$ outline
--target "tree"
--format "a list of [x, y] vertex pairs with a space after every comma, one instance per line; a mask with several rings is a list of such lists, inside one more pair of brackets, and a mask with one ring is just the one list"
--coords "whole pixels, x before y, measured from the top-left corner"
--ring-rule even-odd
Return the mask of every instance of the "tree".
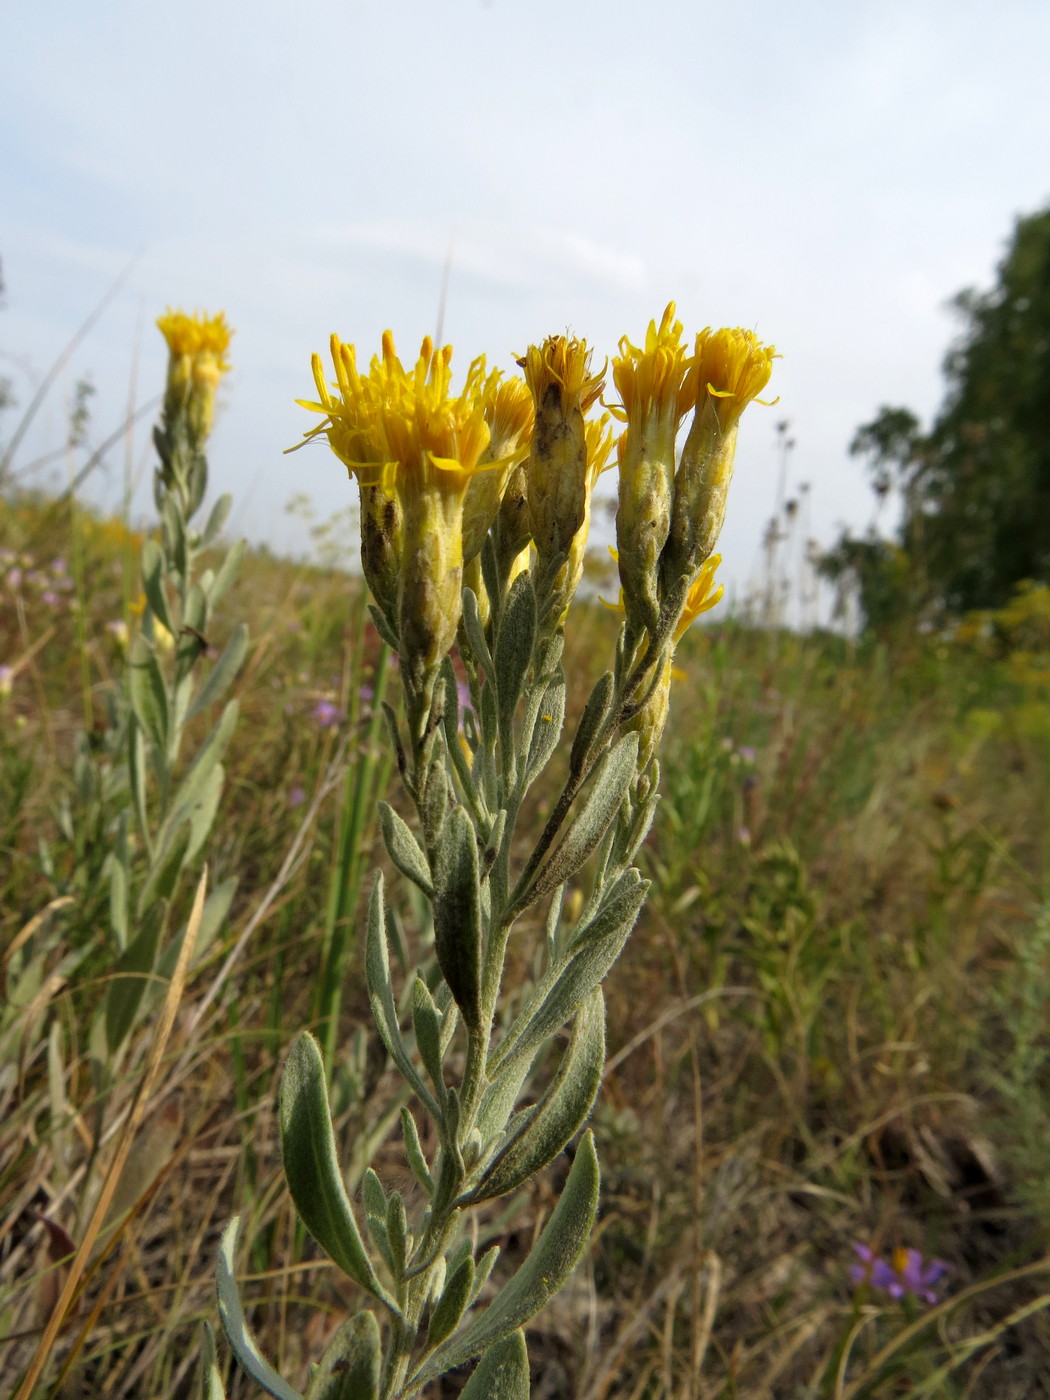
[[[883, 498], [894, 483], [904, 496], [898, 543], [909, 564], [902, 596], [925, 610], [950, 613], [1004, 605], [1022, 579], [1050, 582], [1050, 209], [1018, 220], [991, 291], [963, 290], [951, 303], [963, 322], [963, 331], [944, 361], [947, 394], [928, 434], [909, 409], [885, 407], [855, 434], [850, 453], [867, 458], [875, 493]], [[870, 622], [885, 606], [886, 580], [879, 577], [877, 550], [866, 558], [869, 602], [883, 604], [869, 610], [861, 578], [861, 605]], [[846, 535], [826, 557], [825, 573], [838, 577], [860, 543]], [[896, 552], [882, 552], [901, 588], [900, 560]]]

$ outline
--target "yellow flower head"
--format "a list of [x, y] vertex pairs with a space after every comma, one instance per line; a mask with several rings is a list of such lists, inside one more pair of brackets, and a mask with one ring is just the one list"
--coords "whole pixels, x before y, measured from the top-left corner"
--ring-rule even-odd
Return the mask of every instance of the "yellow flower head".
[[491, 465], [491, 469], [474, 474], [469, 483], [464, 501], [463, 535], [464, 561], [468, 562], [479, 553], [498, 510], [512, 469], [527, 456], [534, 422], [534, 407], [532, 397], [525, 383], [519, 378], [505, 379], [497, 369], [488, 377], [483, 394], [485, 420], [489, 427], [490, 439], [481, 465]]
[[707, 401], [713, 405], [723, 433], [735, 424], [749, 403], [757, 397], [768, 384], [776, 352], [774, 347], [764, 345], [753, 332], [740, 328], [725, 328], [713, 330], [709, 327], [697, 335], [692, 363], [692, 389], [699, 409]]
[[393, 335], [388, 331], [383, 335], [381, 356], [374, 356], [366, 375], [358, 372], [355, 347], [332, 335], [331, 350], [336, 373], [335, 394], [330, 393], [319, 356], [313, 356], [312, 365], [320, 402], [300, 401], [302, 406], [325, 415], [325, 421], [305, 434], [307, 441], [323, 433], [336, 454], [365, 485], [378, 485], [405, 500], [429, 493], [462, 496], [472, 473], [478, 469], [491, 437], [484, 404], [485, 366], [483, 357], [471, 363], [462, 392], [455, 396], [450, 394], [452, 346], [436, 348], [429, 337], [424, 338], [416, 363], [407, 371], [397, 356]]
[[213, 420], [215, 395], [220, 379], [231, 367], [227, 356], [233, 331], [227, 325], [223, 311], [214, 317], [198, 313], [191, 315], [169, 309], [156, 323], [164, 336], [169, 350], [169, 363], [164, 408], [165, 417], [170, 421], [184, 417], [192, 441], [199, 449], [210, 432]]
[[531, 346], [520, 362], [534, 401], [536, 416], [527, 471], [528, 514], [541, 573], [554, 566], [554, 561], [567, 555], [585, 519], [589, 497], [585, 414], [600, 396], [606, 371], [590, 374], [590, 351], [584, 341], [561, 336], [551, 336], [540, 346]]
[[530, 346], [519, 364], [524, 370], [525, 378], [538, 410], [556, 405], [563, 414], [575, 408], [584, 415], [597, 400], [604, 386], [605, 368], [594, 376], [590, 372], [591, 352], [584, 340], [552, 335], [540, 346]]
[[695, 402], [696, 382], [692, 362], [681, 340], [683, 324], [675, 319], [676, 304], [671, 301], [665, 310], [659, 326], [651, 320], [646, 334], [644, 348], [634, 346], [625, 335], [619, 342], [619, 355], [613, 358], [613, 380], [621, 398], [622, 408], [612, 410], [617, 416], [629, 422], [654, 414], [673, 417], [676, 425]]

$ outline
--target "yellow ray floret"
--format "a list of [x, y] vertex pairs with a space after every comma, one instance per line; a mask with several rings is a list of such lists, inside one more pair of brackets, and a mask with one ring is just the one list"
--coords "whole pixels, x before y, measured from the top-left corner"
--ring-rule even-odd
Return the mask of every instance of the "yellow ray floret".
[[734, 425], [749, 403], [759, 395], [769, 381], [776, 352], [774, 347], [764, 345], [753, 332], [740, 328], [706, 329], [697, 335], [692, 363], [692, 385], [699, 405], [704, 401], [705, 394], [714, 407], [723, 431]]
[[564, 336], [551, 336], [540, 346], [531, 346], [518, 362], [524, 370], [525, 379], [538, 407], [549, 403], [552, 389], [556, 388], [561, 409], [578, 408], [584, 415], [599, 397], [603, 388], [606, 366], [592, 376], [590, 372], [590, 351], [585, 341]]
[[171, 356], [210, 357], [219, 373], [225, 373], [231, 368], [226, 358], [233, 332], [227, 325], [224, 311], [212, 317], [202, 313], [189, 314], [170, 309], [155, 322], [165, 337]]
[[681, 341], [683, 326], [675, 317], [676, 305], [671, 301], [665, 310], [659, 326], [652, 320], [647, 330], [644, 347], [636, 347], [625, 335], [619, 342], [619, 355], [613, 358], [613, 377], [623, 405], [612, 410], [618, 418], [629, 420], [643, 414], [660, 413], [668, 409], [677, 423], [695, 403], [696, 382], [691, 359]]
[[435, 347], [429, 336], [423, 340], [416, 362], [407, 370], [398, 358], [392, 333], [385, 332], [380, 356], [373, 357], [366, 375], [358, 370], [355, 347], [332, 335], [331, 350], [337, 379], [330, 391], [319, 355], [311, 358], [319, 402], [300, 400], [301, 406], [324, 415], [324, 420], [305, 434], [305, 441], [324, 434], [333, 450], [362, 482], [402, 494], [432, 489], [462, 493], [473, 471], [497, 464], [483, 460], [492, 435], [486, 417], [484, 358], [472, 362], [459, 395], [450, 394], [452, 347]]
[[714, 608], [721, 600], [724, 595], [724, 585], [714, 586], [715, 574], [722, 560], [722, 556], [715, 554], [707, 560], [689, 591], [683, 612], [675, 629], [675, 640], [676, 644], [696, 619], [702, 614]]

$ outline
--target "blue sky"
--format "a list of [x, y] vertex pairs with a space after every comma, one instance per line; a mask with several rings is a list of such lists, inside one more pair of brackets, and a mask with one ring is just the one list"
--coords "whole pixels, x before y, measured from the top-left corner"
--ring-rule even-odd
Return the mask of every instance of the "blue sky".
[[[235, 492], [238, 528], [279, 548], [300, 548], [304, 531], [283, 509], [294, 492], [308, 492], [322, 516], [346, 503], [349, 489], [337, 461], [321, 449], [283, 457], [306, 423], [293, 399], [310, 393], [309, 356], [335, 331], [368, 355], [389, 325], [406, 355], [435, 325], [443, 265], [453, 249], [445, 331], [461, 368], [482, 349], [498, 364], [549, 332], [570, 328], [608, 355], [624, 332], [636, 340], [672, 297], [689, 332], [710, 323], [751, 326], [783, 352], [772, 381], [781, 403], [747, 415], [723, 545], [725, 577], [741, 591], [753, 569], [778, 477], [774, 423], [787, 417], [797, 444], [791, 476], [811, 483], [811, 532], [827, 543], [844, 520], [862, 528], [871, 515], [870, 493], [846, 449], [853, 430], [883, 403], [903, 402], [928, 415], [941, 398], [940, 363], [955, 329], [944, 302], [964, 284], [988, 284], [1015, 217], [1047, 202], [1050, 176], [1038, 153], [1050, 148], [1050, 102], [1043, 64], [1050, 47], [1050, 8], [1042, 0], [749, 3], [553, 3], [276, 3], [8, 0], [0, 65], [0, 247], [7, 289], [0, 344], [22, 401], [63, 344], [131, 259], [133, 270], [54, 395], [22, 457], [61, 440], [63, 407], [76, 375], [89, 369], [98, 388], [94, 433], [100, 439], [121, 419], [133, 373], [140, 401], [160, 389], [165, 353], [152, 319], [167, 305], [226, 311], [238, 334], [211, 461], [215, 485]], [[123, 459], [119, 451], [95, 490], [118, 495]], [[149, 463], [144, 426], [131, 454], [137, 469]]]

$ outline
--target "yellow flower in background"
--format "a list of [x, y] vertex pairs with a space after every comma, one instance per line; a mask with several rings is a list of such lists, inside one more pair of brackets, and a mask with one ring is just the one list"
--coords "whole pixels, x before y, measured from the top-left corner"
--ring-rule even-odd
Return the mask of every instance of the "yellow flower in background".
[[613, 365], [613, 378], [622, 403], [612, 411], [628, 425], [618, 440], [619, 486], [616, 523], [620, 574], [629, 624], [634, 631], [655, 630], [660, 610], [658, 564], [671, 527], [676, 439], [681, 422], [695, 402], [695, 377], [692, 360], [682, 342], [683, 324], [675, 319], [675, 303], [667, 305], [659, 325], [651, 321], [642, 348], [622, 337]]
[[193, 445], [199, 449], [210, 432], [213, 420], [215, 394], [222, 376], [231, 369], [228, 353], [233, 332], [227, 324], [224, 311], [212, 316], [202, 313], [189, 314], [169, 309], [156, 323], [169, 347], [169, 363], [164, 408], [165, 417], [172, 423], [184, 415]]

